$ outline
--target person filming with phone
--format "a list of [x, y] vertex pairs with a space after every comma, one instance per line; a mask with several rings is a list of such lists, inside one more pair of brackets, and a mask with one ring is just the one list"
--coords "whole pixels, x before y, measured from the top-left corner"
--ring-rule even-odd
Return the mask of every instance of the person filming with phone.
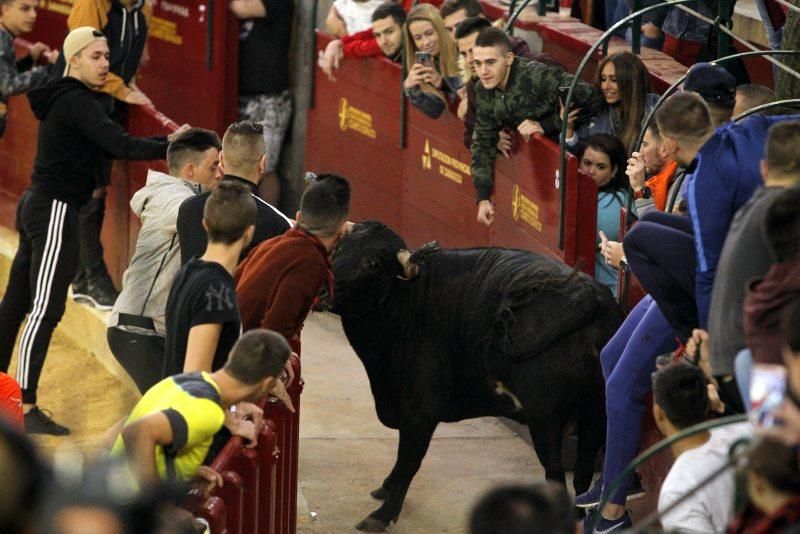
[[403, 85], [404, 91], [413, 105], [428, 117], [435, 119], [439, 117], [449, 105], [455, 101], [455, 94], [461, 84], [457, 65], [455, 44], [448, 35], [439, 12], [431, 4], [420, 4], [412, 9], [409, 13], [405, 27], [405, 51], [406, 61], [409, 71]]

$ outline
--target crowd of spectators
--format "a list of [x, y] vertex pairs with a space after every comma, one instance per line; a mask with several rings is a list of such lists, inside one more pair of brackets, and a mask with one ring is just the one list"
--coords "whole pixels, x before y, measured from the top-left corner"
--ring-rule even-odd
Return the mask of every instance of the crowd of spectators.
[[[775, 99], [769, 88], [743, 83], [721, 66], [696, 61], [708, 52], [710, 27], [674, 7], [643, 19], [644, 44], [664, 50], [691, 67], [681, 92], [668, 98], [641, 131], [659, 96], [649, 92], [649, 71], [638, 55], [619, 51], [600, 60], [593, 83], [578, 80], [567, 110], [563, 91], [575, 78], [553, 58], [536, 52], [489, 21], [477, 0], [448, 0], [439, 8], [377, 1], [335, 0], [326, 22], [335, 39], [319, 55], [320, 68], [332, 79], [343, 59], [379, 57], [406, 65], [403, 91], [410, 103], [432, 120], [450, 112], [464, 122], [464, 144], [471, 150], [478, 224], [493, 224], [494, 166], [498, 153], [510, 159], [518, 144], [541, 136], [555, 142], [566, 125], [566, 146], [597, 187], [595, 278], [616, 295], [621, 279], [634, 277], [647, 293], [599, 355], [606, 384], [607, 433], [603, 474], [572, 503], [588, 511], [584, 525], [602, 532], [631, 525], [626, 502], [643, 494], [633, 473], [610, 494], [610, 488], [639, 450], [648, 394], [653, 393], [653, 416], [661, 433], [671, 438], [675, 461], [658, 497], [662, 524], [668, 531], [773, 531], [800, 522], [800, 473], [797, 450], [800, 427], [800, 163], [800, 116], [759, 114], [737, 123], [731, 118]], [[320, 289], [333, 290], [330, 256], [346, 230], [351, 190], [345, 178], [323, 174], [306, 189], [293, 221], [273, 207], [281, 183], [275, 171], [291, 110], [287, 63], [292, 1], [234, 0], [229, 8], [241, 19], [239, 110], [240, 118], [223, 135], [185, 125], [168, 138], [133, 138], [120, 126], [120, 102], [146, 106], [150, 101], [135, 84], [135, 71], [146, 56], [145, 37], [132, 32], [123, 53], [107, 38], [117, 22], [113, 7], [75, 2], [62, 54], [36, 43], [25, 60], [14, 62], [12, 38], [32, 28], [31, 0], [0, 0], [0, 106], [10, 95], [28, 91], [34, 113], [41, 123], [32, 183], [21, 199], [16, 219], [21, 240], [0, 309], [0, 369], [8, 368], [18, 330], [22, 327], [18, 373], [22, 411], [11, 410], [29, 432], [62, 435], [70, 432], [36, 406], [36, 389], [52, 332], [64, 312], [67, 290], [112, 310], [108, 331], [109, 347], [144, 395], [120, 428], [106, 472], [122, 469], [138, 488], [167, 493], [176, 490], [163, 482], [199, 477], [212, 487], [222, 479], [202, 463], [220, 436], [239, 435], [252, 441], [263, 416], [254, 402], [271, 393], [292, 409], [286, 389], [293, 379], [290, 357], [300, 349], [299, 332]], [[168, 172], [150, 171], [146, 184], [130, 201], [143, 226], [118, 299], [97, 248], [110, 158], [167, 160]], [[574, 531], [575, 521], [570, 499], [562, 489], [549, 485], [496, 491], [478, 504], [471, 519], [472, 532]], [[80, 497], [111, 516], [92, 519], [123, 522], [123, 507], [108, 496], [75, 495], [76, 501], [41, 494], [41, 482], [21, 482], [0, 501], [0, 526], [28, 521], [34, 503], [54, 507], [47, 521], [71, 521], [70, 508], [86, 508]], [[26, 480], [41, 481], [53, 476], [14, 430], [0, 425], [0, 469], [17, 474], [19, 458], [28, 458]], [[749, 409], [755, 422], [685, 435], [688, 428]], [[184, 519], [178, 510], [156, 504], [142, 501], [167, 532]], [[747, 505], [734, 505], [736, 459], [747, 479]], [[606, 25], [626, 15], [630, 4], [606, 1]], [[150, 17], [147, 2], [120, 8], [137, 20]], [[740, 439], [753, 441], [743, 454], [732, 447]]]

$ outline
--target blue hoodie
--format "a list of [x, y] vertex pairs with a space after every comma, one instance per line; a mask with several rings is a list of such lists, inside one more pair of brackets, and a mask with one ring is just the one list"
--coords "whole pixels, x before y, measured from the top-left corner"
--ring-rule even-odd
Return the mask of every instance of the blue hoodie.
[[687, 171], [685, 196], [693, 228], [697, 256], [696, 279], [696, 298], [700, 327], [706, 329], [713, 285], [717, 265], [727, 233], [735, 213], [753, 194], [762, 183], [759, 164], [764, 155], [766, 139], [769, 127], [776, 123], [787, 120], [800, 120], [800, 115], [764, 116], [757, 115], [736, 123], [729, 123], [719, 127], [714, 135], [703, 146]]

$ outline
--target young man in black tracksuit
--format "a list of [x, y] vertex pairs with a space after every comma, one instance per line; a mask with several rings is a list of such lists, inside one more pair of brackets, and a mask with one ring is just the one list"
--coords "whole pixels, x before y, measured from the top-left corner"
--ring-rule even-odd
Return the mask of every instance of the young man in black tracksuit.
[[28, 316], [21, 335], [16, 377], [22, 388], [27, 432], [62, 435], [69, 433], [68, 429], [56, 423], [36, 406], [37, 386], [52, 333], [64, 312], [68, 287], [75, 273], [78, 253], [78, 210], [90, 200], [95, 187], [92, 171], [103, 150], [119, 159], [151, 160], [165, 158], [168, 138], [133, 138], [110, 118], [96, 99], [93, 89], [103, 85], [108, 73], [108, 46], [102, 33], [87, 26], [71, 31], [64, 42], [63, 51], [67, 63], [63, 79], [29, 93], [32, 111], [40, 121], [36, 158], [30, 186], [22, 196], [17, 207], [16, 226], [20, 236], [19, 246], [12, 264], [8, 286], [0, 307], [0, 371], [8, 368], [16, 336], [27, 312]]

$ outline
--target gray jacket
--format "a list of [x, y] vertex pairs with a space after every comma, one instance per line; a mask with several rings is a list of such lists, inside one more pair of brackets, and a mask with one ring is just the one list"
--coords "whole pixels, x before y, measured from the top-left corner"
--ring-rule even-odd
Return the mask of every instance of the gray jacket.
[[[200, 192], [200, 185], [156, 171], [150, 170], [144, 187], [135, 193], [130, 203], [132, 211], [139, 217], [141, 224], [135, 251], [122, 280], [123, 289], [112, 311], [108, 326], [118, 326], [120, 313], [152, 318], [156, 333], [163, 336], [165, 332], [165, 307], [172, 282], [181, 265], [176, 223], [180, 206], [184, 200]], [[154, 333], [134, 326], [124, 326], [123, 328], [141, 333]]]

